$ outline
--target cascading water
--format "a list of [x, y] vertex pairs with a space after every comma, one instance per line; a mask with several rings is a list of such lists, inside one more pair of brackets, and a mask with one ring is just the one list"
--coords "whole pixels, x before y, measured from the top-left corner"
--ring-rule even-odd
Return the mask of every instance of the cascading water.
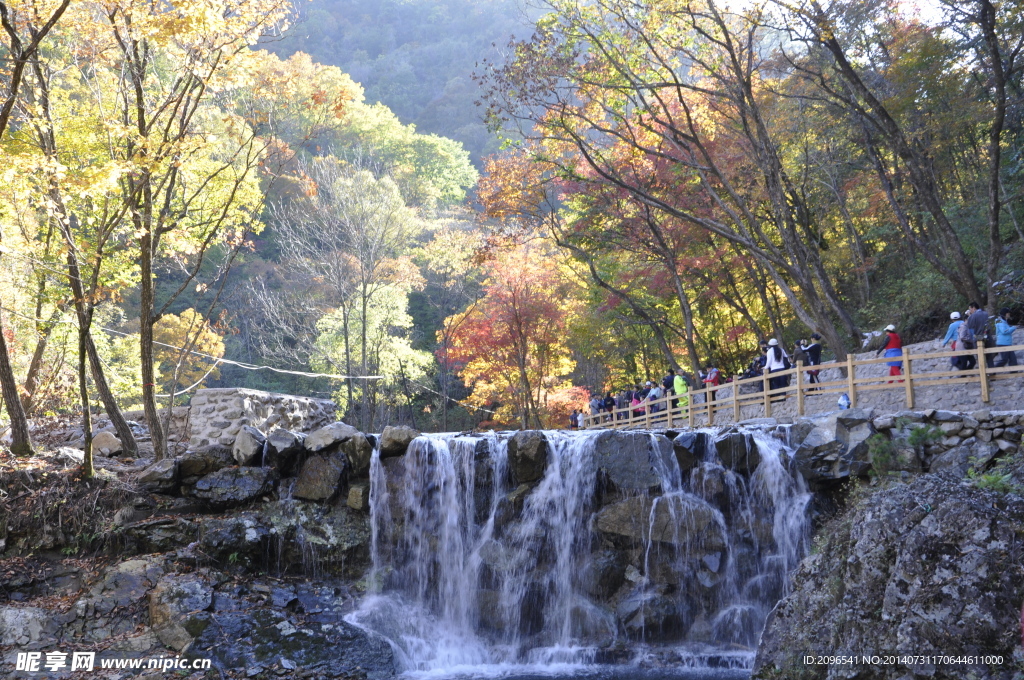
[[[710, 432], [700, 433], [696, 464], [682, 471], [665, 437], [627, 433], [545, 431], [546, 463], [538, 476], [520, 484], [509, 458], [509, 435], [427, 435], [415, 439], [403, 457], [383, 460], [375, 450], [371, 462], [372, 567], [369, 591], [351, 621], [389, 638], [404, 671], [456, 671], [496, 664], [530, 664], [536, 667], [641, 657], [655, 643], [684, 651], [679, 663], [695, 664], [717, 655], [720, 665], [727, 645], [754, 645], [771, 608], [787, 588], [787, 577], [805, 551], [808, 491], [791, 467], [784, 443], [763, 433], [741, 435], [760, 460], [752, 470], [722, 466]], [[731, 656], [739, 665], [750, 664], [750, 651]], [[629, 456], [616, 460], [618, 444], [631, 446]]]

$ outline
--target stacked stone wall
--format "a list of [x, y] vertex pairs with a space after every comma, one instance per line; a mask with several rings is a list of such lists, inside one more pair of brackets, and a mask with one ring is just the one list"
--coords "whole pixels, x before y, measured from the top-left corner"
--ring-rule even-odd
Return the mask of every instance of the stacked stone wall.
[[336, 407], [332, 400], [303, 397], [238, 388], [199, 389], [191, 401], [189, 416], [191, 433], [189, 444], [191, 448], [215, 444], [231, 446], [242, 427], [251, 425], [266, 435], [279, 427], [297, 432], [309, 432], [334, 422]]

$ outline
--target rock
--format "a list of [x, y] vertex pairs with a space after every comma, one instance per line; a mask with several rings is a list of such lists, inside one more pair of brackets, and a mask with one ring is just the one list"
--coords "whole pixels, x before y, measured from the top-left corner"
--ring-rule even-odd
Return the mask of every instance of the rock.
[[835, 413], [814, 419], [814, 427], [793, 454], [798, 468], [807, 481], [812, 483], [843, 479], [866, 474], [870, 467], [870, 453], [866, 441], [873, 433], [870, 414], [860, 409], [850, 409], [844, 412]]
[[167, 458], [154, 463], [141, 472], [137, 481], [147, 490], [158, 493], [168, 493], [176, 491], [179, 473], [178, 460], [171, 458]]
[[369, 471], [370, 463], [373, 447], [365, 436], [359, 432], [341, 444], [341, 449], [346, 454], [353, 476], [365, 476]]
[[379, 444], [380, 454], [382, 458], [404, 455], [409, 445], [416, 437], [420, 436], [420, 432], [408, 426], [386, 426], [381, 435]]
[[212, 607], [213, 588], [200, 577], [194, 574], [180, 575], [172, 574], [162, 578], [157, 585], [149, 594], [149, 606], [150, 624], [160, 641], [165, 645], [179, 652], [185, 652], [210, 621], [205, 612]]
[[40, 642], [48, 643], [53, 640], [58, 629], [58, 625], [51, 614], [45, 610], [35, 607], [22, 607], [0, 606], [0, 645], [7, 646], [12, 646], [16, 645], [21, 648], [32, 649]]
[[649, 541], [671, 544], [692, 556], [696, 556], [725, 549], [726, 542], [719, 514], [711, 505], [693, 496], [686, 495], [658, 498], [643, 496], [630, 498], [603, 508], [597, 515], [595, 525], [598, 531], [611, 537], [624, 539], [629, 545], [641, 545]]
[[347, 466], [345, 459], [341, 454], [336, 453], [329, 456], [315, 455], [307, 459], [303, 465], [292, 492], [295, 497], [310, 500], [329, 500], [339, 491], [339, 484]]
[[298, 462], [303, 451], [305, 436], [282, 428], [278, 428], [271, 432], [267, 439], [267, 464], [277, 469], [282, 476], [288, 476], [295, 472], [298, 467]]
[[254, 500], [272, 491], [273, 472], [271, 468], [255, 467], [230, 467], [208, 474], [197, 481], [191, 495], [208, 502], [212, 507], [220, 509], [235, 507]]
[[963, 423], [963, 418], [962, 414], [950, 411], [938, 410], [932, 415], [930, 419], [938, 423]]
[[593, 553], [584, 565], [580, 575], [580, 583], [583, 590], [589, 596], [602, 599], [606, 599], [616, 592], [625, 580], [626, 562], [624, 552], [607, 549]]
[[179, 472], [181, 477], [203, 476], [229, 466], [236, 465], [232, 449], [218, 445], [211, 445], [191, 451], [186, 451], [179, 459]]
[[238, 465], [261, 465], [265, 448], [266, 438], [257, 428], [248, 425], [242, 427], [235, 439], [233, 446], [233, 456]]
[[760, 454], [758, 448], [749, 434], [738, 432], [731, 432], [715, 440], [715, 445], [718, 456], [723, 466], [744, 474], [750, 474], [760, 462]]
[[725, 477], [726, 473], [725, 469], [719, 465], [712, 463], [702, 463], [692, 471], [689, 483], [689, 488], [693, 494], [719, 508], [725, 499], [726, 483]]
[[694, 468], [697, 464], [706, 459], [708, 452], [713, 444], [711, 437], [708, 433], [688, 431], [679, 434], [672, 440], [674, 452], [681, 471], [684, 473]]
[[543, 477], [548, 458], [548, 443], [542, 432], [527, 430], [516, 433], [508, 442], [508, 456], [510, 467], [514, 478], [519, 484], [537, 481]]
[[1004, 439], [1000, 439], [995, 442], [1000, 452], [1005, 453], [1011, 453], [1016, 452], [1018, 448], [1018, 444]]
[[885, 430], [892, 429], [895, 424], [893, 416], [881, 416], [874, 419], [872, 423], [876, 430]]
[[[771, 612], [760, 640], [753, 675], [755, 679], [808, 677], [802, 655], [846, 650], [955, 649], [957, 655], [1000, 655], [1009, 660], [1020, 648], [1020, 604], [1024, 597], [1024, 562], [1019, 558], [1020, 527], [1024, 525], [1024, 500], [1017, 496], [980, 490], [969, 484], [954, 484], [936, 475], [923, 475], [907, 484], [884, 485], [822, 530], [815, 553], [806, 557], [794, 576], [790, 592]], [[1009, 667], [968, 664], [923, 666], [916, 672], [902, 665], [851, 664], [844, 666], [842, 677], [868, 677], [878, 680], [918, 677], [947, 680], [975, 677], [1009, 680], [1015, 671]], [[826, 677], [825, 668], [812, 677]]]
[[359, 483], [350, 485], [347, 501], [347, 506], [355, 510], [366, 511], [370, 509], [370, 487], [368, 483]]
[[947, 435], [954, 435], [958, 433], [963, 429], [963, 425], [962, 421], [945, 421], [940, 423], [939, 428], [941, 431]]
[[313, 453], [317, 453], [335, 445], [344, 442], [360, 433], [356, 428], [339, 421], [326, 426], [315, 431], [306, 438], [303, 445], [306, 450]]
[[800, 418], [789, 428], [788, 441], [789, 446], [794, 447], [798, 447], [806, 438], [815, 427], [815, 422], [808, 418]]
[[652, 589], [640, 586], [618, 603], [615, 614], [626, 633], [632, 638], [655, 641], [678, 637], [685, 632], [692, 618], [677, 599], [666, 594], [664, 587]]
[[646, 491], [661, 487], [664, 478], [674, 467], [672, 459], [675, 455], [672, 441], [662, 435], [653, 435], [645, 433], [605, 430], [593, 439], [594, 461], [600, 473], [610, 489], [623, 492]]
[[988, 409], [984, 409], [973, 412], [971, 415], [972, 418], [980, 423], [988, 423], [991, 419], [991, 411]]
[[122, 443], [115, 435], [110, 432], [102, 431], [96, 434], [92, 439], [93, 450], [103, 455], [107, 456], [118, 453], [122, 451]]
[[134, 559], [114, 564], [104, 569], [99, 580], [75, 602], [69, 614], [80, 623], [78, 630], [86, 640], [93, 642], [105, 640], [111, 637], [126, 634], [134, 630], [136, 625], [130, 613], [145, 597], [148, 591], [154, 587], [164, 573], [162, 559], [158, 557]]

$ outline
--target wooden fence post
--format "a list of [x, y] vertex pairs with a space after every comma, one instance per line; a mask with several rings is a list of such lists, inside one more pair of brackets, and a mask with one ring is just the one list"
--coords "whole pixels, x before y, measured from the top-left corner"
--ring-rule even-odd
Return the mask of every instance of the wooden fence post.
[[740, 376], [735, 376], [733, 380], [733, 401], [734, 423], [739, 423], [741, 416], [739, 400], [739, 384]]
[[708, 420], [707, 426], [712, 426], [714, 421], [713, 406], [713, 394], [710, 384], [705, 389], [705, 403], [707, 408]]
[[977, 345], [977, 359], [982, 401], [986, 403], [989, 401], [989, 382], [987, 372], [986, 356], [984, 351], [985, 345], [984, 340], [978, 340]]
[[764, 405], [765, 417], [771, 417], [771, 398], [769, 393], [770, 385], [769, 373], [766, 367], [763, 377]]
[[850, 402], [850, 408], [855, 408], [857, 403], [855, 376], [855, 366], [853, 354], [847, 356], [847, 371], [848, 375], [847, 379], [848, 387], [848, 394]]
[[688, 389], [687, 394], [687, 412], [688, 426], [692, 429], [694, 426], [694, 416], [693, 411], [694, 393]]
[[797, 413], [800, 417], [804, 415], [804, 403], [803, 380], [804, 373], [803, 371], [804, 365], [802, 360], [798, 360], [796, 363], [796, 375], [797, 409]]
[[912, 366], [908, 348], [904, 346], [902, 349], [902, 356], [904, 372], [906, 409], [912, 409], [914, 406], [914, 395], [912, 381]]

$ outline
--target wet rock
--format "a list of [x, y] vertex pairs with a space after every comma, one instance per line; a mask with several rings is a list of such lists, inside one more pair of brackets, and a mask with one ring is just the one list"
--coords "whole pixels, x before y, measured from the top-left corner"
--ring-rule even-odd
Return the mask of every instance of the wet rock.
[[349, 465], [354, 476], [365, 476], [369, 471], [371, 457], [373, 448], [368, 439], [360, 433], [358, 433], [341, 444], [341, 449], [345, 454], [349, 462]]
[[631, 544], [642, 544], [651, 541], [672, 544], [692, 555], [721, 551], [725, 548], [725, 539], [720, 521], [720, 515], [711, 505], [689, 494], [656, 498], [644, 496], [630, 498], [605, 507], [596, 515], [596, 528], [604, 534], [625, 539]]
[[661, 435], [654, 435], [643, 433], [607, 430], [602, 432], [593, 439], [594, 453], [594, 461], [599, 471], [612, 489], [625, 492], [638, 491], [648, 491], [659, 488], [662, 483], [663, 475], [674, 467], [672, 459], [675, 455], [673, 442]]
[[270, 433], [267, 439], [266, 463], [279, 471], [282, 476], [291, 475], [297, 468], [300, 457], [304, 449], [303, 444], [306, 435], [279, 428]]
[[163, 577], [149, 594], [149, 608], [150, 624], [154, 632], [163, 644], [179, 652], [184, 652], [190, 647], [194, 640], [205, 628], [209, 621], [206, 611], [212, 607], [213, 588], [200, 576], [193, 574], [172, 574]]
[[0, 645], [7, 646], [17, 645], [19, 648], [30, 649], [36, 648], [38, 642], [48, 643], [53, 639], [58, 629], [58, 625], [51, 614], [45, 610], [35, 607], [22, 607], [0, 606]]
[[101, 431], [94, 436], [92, 442], [93, 450], [102, 455], [109, 456], [118, 453], [122, 451], [122, 443], [112, 432]]
[[543, 477], [548, 459], [548, 443], [542, 432], [528, 430], [516, 433], [510, 440], [508, 444], [508, 455], [511, 471], [516, 481], [521, 484], [536, 481]]
[[693, 468], [704, 459], [708, 450], [713, 442], [709, 434], [705, 432], [691, 432], [682, 432], [672, 440], [675, 455], [681, 471], [685, 473]]
[[75, 602], [68, 616], [73, 622], [69, 630], [89, 641], [102, 641], [114, 636], [125, 634], [135, 629], [135, 622], [127, 613], [132, 607], [144, 599], [148, 591], [154, 587], [165, 571], [161, 557], [126, 560], [106, 568], [97, 582]]
[[580, 580], [583, 591], [589, 596], [602, 599], [606, 599], [616, 592], [625, 580], [626, 563], [625, 556], [622, 551], [610, 550], [606, 549], [593, 553], [582, 569]]
[[229, 467], [209, 474], [199, 479], [195, 484], [192, 495], [208, 502], [212, 507], [220, 509], [235, 507], [252, 501], [272, 491], [273, 470], [269, 468], [255, 467]]
[[632, 638], [653, 641], [675, 638], [684, 633], [692, 618], [677, 599], [667, 594], [664, 586], [652, 588], [640, 586], [620, 601], [616, 608], [616, 615], [627, 635]]
[[347, 466], [343, 455], [335, 453], [329, 456], [319, 455], [312, 456], [306, 460], [293, 488], [293, 495], [297, 498], [309, 500], [329, 500], [338, 492], [340, 482]]
[[319, 623], [313, 625], [291, 618], [292, 614], [269, 608], [215, 612], [209, 614], [209, 623], [189, 650], [192, 655], [212, 658], [216, 668], [233, 669], [250, 669], [279, 664], [283, 668], [301, 669], [312, 676], [339, 677], [361, 677], [377, 680], [394, 677], [396, 669], [392, 648], [387, 641], [343, 620], [340, 613], [328, 616], [321, 614]]
[[181, 477], [199, 477], [236, 464], [232, 450], [227, 447], [216, 445], [211, 445], [187, 452], [179, 457], [179, 470]]
[[584, 598], [577, 598], [571, 607], [569, 612], [571, 633], [575, 639], [581, 640], [590, 645], [601, 647], [606, 647], [617, 638], [617, 629], [616, 620], [613, 612], [589, 601]]
[[331, 424], [313, 432], [306, 438], [303, 445], [306, 450], [312, 453], [316, 453], [327, 449], [348, 440], [360, 433], [356, 428], [339, 421]]
[[155, 519], [136, 522], [124, 528], [125, 547], [134, 553], [143, 554], [173, 551], [186, 546], [197, 540], [199, 533], [199, 527], [195, 522], [179, 517], [160, 517]]
[[266, 437], [257, 428], [250, 426], [243, 426], [235, 439], [232, 450], [234, 459], [238, 465], [261, 465], [266, 441]]
[[409, 445], [416, 437], [420, 436], [419, 432], [413, 428], [408, 426], [386, 426], [383, 431], [380, 440], [380, 454], [382, 458], [404, 455]]
[[[1019, 555], [1020, 527], [1024, 525], [1024, 500], [1012, 494], [988, 492], [935, 475], [923, 475], [907, 484], [889, 484], [862, 500], [823, 530], [815, 552], [804, 559], [794, 577], [790, 594], [773, 609], [760, 640], [753, 677], [762, 680], [806, 675], [803, 654], [830, 653], [836, 650], [944, 649], [966, 656], [986, 654], [1011, 659], [1020, 647], [1020, 604], [1024, 597], [1024, 564]], [[912, 676], [956, 680], [969, 677], [1010, 679], [1014, 672], [1008, 668], [966, 664], [928, 666]], [[869, 677], [879, 680], [909, 678], [906, 666], [853, 665], [844, 668], [845, 677]]]
[[720, 507], [725, 500], [726, 492], [726, 470], [717, 464], [709, 463], [701, 463], [691, 474], [689, 485], [691, 492], [716, 507]]
[[138, 479], [139, 483], [147, 490], [158, 493], [170, 493], [177, 489], [179, 471], [177, 459], [167, 458], [154, 463], [142, 471]]
[[757, 446], [749, 434], [738, 432], [732, 432], [720, 437], [715, 440], [715, 448], [723, 466], [744, 474], [748, 474], [754, 470], [760, 462], [760, 454]]

